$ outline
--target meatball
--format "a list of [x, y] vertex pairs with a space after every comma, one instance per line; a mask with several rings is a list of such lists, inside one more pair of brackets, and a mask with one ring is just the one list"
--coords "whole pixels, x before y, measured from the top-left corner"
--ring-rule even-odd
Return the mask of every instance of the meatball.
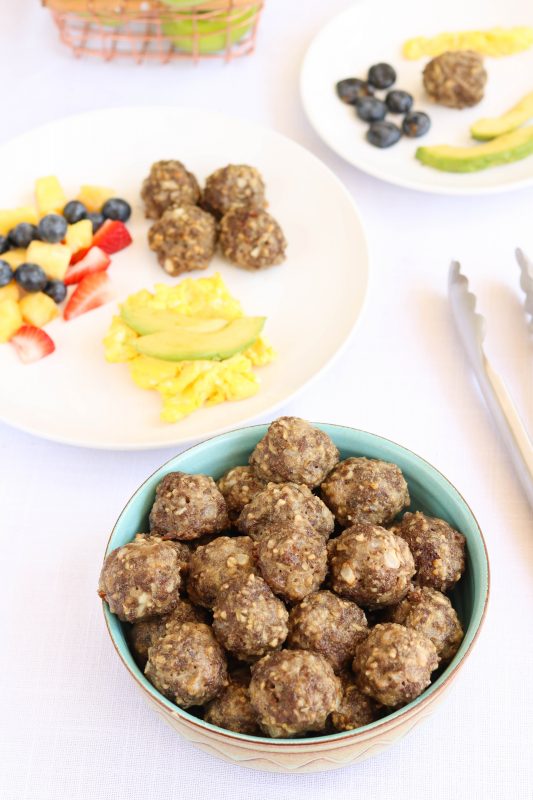
[[478, 104], [483, 98], [487, 75], [481, 56], [474, 51], [464, 50], [443, 53], [430, 61], [423, 70], [423, 81], [425, 89], [432, 100], [443, 106], [460, 109]]
[[447, 596], [438, 591], [426, 586], [413, 586], [403, 600], [396, 606], [391, 609], [389, 617], [391, 621], [413, 629], [424, 635], [432, 641], [436, 649], [441, 665], [449, 663], [455, 655], [463, 638], [463, 631], [456, 612]]
[[207, 178], [201, 201], [202, 207], [217, 217], [222, 217], [232, 208], [262, 210], [265, 205], [265, 186], [262, 178], [257, 169], [246, 165], [230, 165], [217, 170]]
[[333, 712], [330, 719], [333, 729], [338, 732], [350, 731], [371, 723], [380, 717], [378, 706], [372, 699], [360, 692], [356, 685], [354, 675], [345, 670], [340, 676], [342, 691], [342, 697], [338, 710]]
[[225, 501], [212, 478], [205, 475], [191, 475], [180, 472], [170, 472], [157, 485], [155, 500], [150, 513], [150, 526], [152, 533], [162, 535], [165, 539], [193, 540], [209, 534], [217, 534], [230, 527]]
[[351, 457], [336, 466], [321, 485], [321, 497], [334, 514], [337, 522], [346, 528], [354, 523], [367, 523], [381, 525], [391, 522], [401, 510], [410, 504], [408, 487], [400, 469], [395, 464], [373, 459]]
[[178, 593], [181, 583], [180, 566], [176, 552], [172, 546], [160, 540], [152, 541], [148, 538], [135, 540], [111, 552], [105, 559], [100, 576], [99, 585], [99, 594], [108, 604], [111, 611], [124, 621], [131, 622], [169, 613], [178, 603]]
[[187, 622], [172, 628], [149, 648], [145, 673], [147, 678], [160, 692], [183, 708], [206, 703], [218, 695], [227, 685], [227, 665], [223, 651], [208, 625], [195, 622]]
[[237, 521], [237, 526], [239, 530], [257, 540], [261, 538], [265, 529], [293, 524], [310, 526], [325, 539], [329, 538], [334, 529], [334, 519], [332, 514], [322, 501], [312, 493], [307, 486], [290, 483], [269, 483], [264, 490], [257, 494], [244, 508]]
[[191, 204], [196, 204], [200, 196], [200, 189], [196, 179], [184, 166], [181, 162], [173, 160], [163, 160], [153, 164], [149, 175], [142, 183], [141, 196], [145, 204], [146, 218], [157, 219], [169, 208], [176, 205]]
[[306, 650], [320, 653], [329, 661], [335, 672], [340, 672], [353, 659], [356, 645], [365, 638], [368, 633], [366, 616], [361, 608], [353, 602], [338, 597], [330, 591], [322, 590], [311, 594], [291, 610], [289, 617], [289, 634], [287, 640], [288, 648]]
[[262, 575], [273, 592], [289, 603], [299, 602], [310, 593], [317, 590], [324, 580], [327, 572], [327, 550], [324, 538], [309, 526], [301, 524], [277, 528], [265, 533], [257, 546], [257, 562]]
[[230, 521], [235, 522], [246, 505], [260, 492], [265, 488], [266, 483], [256, 476], [250, 466], [237, 466], [232, 469], [217, 481], [217, 486], [225, 499]]
[[129, 643], [137, 662], [144, 667], [148, 657], [148, 651], [154, 642], [172, 628], [177, 627], [185, 622], [206, 622], [206, 616], [202, 609], [197, 609], [187, 600], [179, 598], [173, 611], [161, 617], [154, 617], [147, 620], [142, 620], [133, 624], [128, 634]]
[[232, 677], [226, 689], [206, 706], [204, 716], [205, 721], [223, 728], [248, 735], [256, 735], [260, 734], [256, 712], [251, 704], [249, 690], [249, 681], [236, 680]]
[[269, 427], [267, 433], [256, 446], [250, 457], [249, 462], [256, 474], [264, 480], [279, 483], [290, 482], [306, 485], [311, 488], [317, 487], [339, 460], [339, 452], [327, 434], [311, 425], [303, 419], [285, 416], [273, 421]]
[[185, 272], [207, 268], [214, 254], [216, 241], [216, 223], [212, 216], [198, 207], [190, 205], [170, 207], [150, 228], [148, 234], [148, 241], [150, 249], [156, 252], [159, 263], [166, 273], [173, 276], [179, 275]]
[[189, 596], [194, 603], [210, 608], [214, 605], [219, 589], [223, 583], [240, 574], [245, 576], [252, 572], [256, 572], [253, 543], [249, 537], [233, 537], [221, 536], [204, 546], [198, 547], [192, 556], [190, 563], [190, 569], [187, 587]]
[[397, 707], [404, 705], [418, 697], [431, 682], [431, 673], [438, 667], [438, 659], [435, 647], [430, 639], [417, 631], [394, 623], [384, 623], [375, 626], [364, 641], [358, 645], [353, 663], [353, 669], [357, 679], [356, 683], [360, 691], [386, 706]]
[[235, 208], [226, 213], [220, 222], [219, 241], [222, 253], [231, 262], [245, 269], [252, 270], [258, 270], [275, 265], [281, 264], [284, 260], [287, 243], [281, 228], [277, 221], [267, 212], [262, 210]]
[[422, 585], [429, 586], [442, 592], [447, 592], [460, 580], [465, 568], [465, 537], [454, 529], [444, 520], [430, 517], [420, 512], [405, 514], [401, 521], [395, 524], [392, 530], [406, 541], [414, 557], [417, 573], [416, 582]]
[[170, 544], [177, 553], [180, 570], [182, 576], [187, 573], [188, 567], [192, 552], [191, 547], [184, 542], [182, 542], [175, 540], [168, 540], [157, 534], [137, 534], [134, 540], [148, 538], [152, 541], [164, 541], [168, 544]]
[[303, 735], [308, 732], [321, 731], [325, 728], [328, 716], [338, 708], [341, 698], [341, 684], [328, 661], [319, 654], [297, 650], [285, 650], [268, 654], [252, 667], [252, 679], [250, 685], [250, 699], [258, 715], [260, 727], [272, 738], [284, 738]]
[[213, 629], [217, 638], [224, 647], [242, 661], [253, 662], [272, 650], [279, 649], [285, 640], [288, 632], [287, 625], [288, 613], [282, 601], [277, 598], [262, 578], [252, 573], [245, 577], [239, 576], [221, 586], [214, 609]]
[[378, 526], [359, 523], [347, 529], [337, 538], [330, 542], [331, 585], [334, 592], [363, 606], [375, 609], [399, 602], [406, 594], [415, 571], [415, 567], [412, 555], [404, 540], [390, 531]]

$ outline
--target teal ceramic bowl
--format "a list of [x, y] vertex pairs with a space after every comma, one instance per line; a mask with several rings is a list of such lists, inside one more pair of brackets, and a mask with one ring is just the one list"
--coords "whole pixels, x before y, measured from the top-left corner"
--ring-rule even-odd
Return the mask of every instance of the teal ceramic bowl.
[[[124, 665], [147, 699], [172, 727], [203, 750], [224, 759], [252, 768], [281, 772], [311, 772], [332, 769], [352, 763], [380, 752], [406, 733], [430, 713], [453, 681], [475, 643], [485, 615], [489, 592], [489, 564], [484, 540], [474, 515], [461, 495], [441, 473], [421, 458], [403, 447], [376, 435], [341, 426], [318, 424], [319, 428], [327, 432], [339, 449], [343, 459], [352, 456], [366, 456], [396, 463], [401, 469], [408, 483], [412, 502], [411, 508], [446, 520], [465, 535], [467, 542], [467, 570], [451, 598], [465, 629], [465, 637], [455, 658], [422, 695], [411, 703], [378, 721], [353, 731], [312, 738], [275, 740], [235, 733], [213, 726], [179, 708], [157, 691], [147, 680], [137, 666], [129, 650], [123, 626], [103, 602], [105, 618], [112, 641]], [[268, 426], [262, 425], [233, 431], [203, 442], [170, 460], [145, 481], [128, 502], [112, 532], [105, 555], [132, 540], [136, 533], [148, 530], [148, 517], [158, 482], [170, 471], [210, 474], [215, 480], [233, 466], [246, 464], [251, 451], [266, 432]]]

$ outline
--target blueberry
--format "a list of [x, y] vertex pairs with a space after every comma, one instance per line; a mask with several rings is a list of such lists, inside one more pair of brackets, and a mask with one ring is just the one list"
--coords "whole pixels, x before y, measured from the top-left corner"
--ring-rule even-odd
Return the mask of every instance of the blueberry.
[[69, 224], [73, 224], [87, 217], [87, 210], [84, 204], [76, 200], [72, 200], [67, 203], [63, 209], [63, 215]]
[[431, 122], [429, 116], [423, 112], [414, 111], [405, 115], [402, 125], [403, 132], [406, 136], [413, 137], [420, 137], [427, 133], [431, 126]]
[[0, 287], [5, 286], [10, 283], [13, 278], [13, 271], [10, 265], [5, 260], [0, 260]]
[[23, 263], [14, 271], [14, 277], [18, 284], [27, 292], [35, 292], [42, 291], [45, 287], [48, 281], [47, 277], [42, 267], [32, 263]]
[[368, 122], [372, 122], [381, 120], [385, 117], [387, 109], [384, 102], [374, 97], [368, 97], [360, 100], [356, 107], [356, 112], [360, 119]]
[[105, 220], [103, 214], [99, 212], [88, 212], [86, 218], [92, 222], [93, 232], [94, 234], [101, 227]]
[[368, 74], [368, 83], [379, 89], [385, 89], [393, 85], [396, 80], [396, 73], [392, 66], [386, 63], [379, 63], [370, 67]]
[[9, 240], [7, 236], [0, 235], [0, 254], [4, 253], [10, 249], [10, 245]]
[[357, 78], [348, 78], [338, 82], [336, 85], [336, 91], [339, 98], [344, 102], [351, 105], [356, 105], [358, 101], [365, 97], [373, 95], [374, 89], [367, 82]]
[[38, 228], [39, 234], [42, 240], [51, 243], [56, 243], [63, 240], [67, 232], [67, 222], [65, 218], [57, 214], [48, 214], [40, 220]]
[[131, 206], [125, 200], [118, 198], [112, 198], [107, 200], [102, 207], [101, 212], [106, 219], [117, 220], [125, 223], [131, 215]]
[[63, 282], [63, 281], [54, 279], [47, 282], [46, 286], [44, 288], [43, 292], [53, 299], [56, 304], [60, 304], [66, 298], [67, 292], [67, 288]]
[[27, 248], [32, 240], [39, 238], [38, 228], [32, 224], [23, 222], [15, 226], [8, 234], [9, 242], [13, 247], [20, 248]]
[[371, 124], [366, 134], [367, 141], [374, 146], [381, 148], [386, 148], [395, 144], [401, 138], [401, 131], [399, 127], [393, 123], [386, 121], [378, 121]]
[[401, 90], [392, 90], [388, 92], [385, 101], [389, 111], [393, 113], [405, 113], [411, 110], [413, 102], [413, 97], [408, 92]]

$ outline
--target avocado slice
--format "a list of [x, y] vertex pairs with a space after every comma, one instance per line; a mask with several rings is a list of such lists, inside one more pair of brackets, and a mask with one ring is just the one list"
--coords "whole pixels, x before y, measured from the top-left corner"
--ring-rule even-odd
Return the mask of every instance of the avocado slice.
[[204, 332], [196, 332], [177, 327], [172, 328], [138, 338], [133, 344], [140, 354], [167, 361], [202, 360], [222, 360], [228, 358], [252, 345], [260, 334], [265, 322], [265, 317], [242, 317], [229, 322], [225, 327], [218, 331]]
[[121, 305], [120, 314], [124, 322], [137, 333], [141, 335], [153, 334], [171, 328], [180, 327], [192, 331], [205, 333], [222, 329], [229, 323], [225, 319], [200, 319], [183, 315], [167, 310], [155, 310], [148, 308], [133, 308], [127, 304]]
[[473, 124], [470, 129], [470, 133], [474, 139], [484, 141], [490, 140], [510, 132], [516, 129], [533, 117], [533, 91], [525, 96], [516, 104], [501, 116], [492, 118], [484, 118], [480, 119]]
[[494, 166], [511, 163], [527, 157], [533, 153], [533, 126], [528, 126], [495, 138], [489, 142], [471, 147], [459, 147], [443, 145], [424, 147], [419, 147], [416, 152], [416, 158], [423, 164], [442, 171], [465, 173], [479, 171]]

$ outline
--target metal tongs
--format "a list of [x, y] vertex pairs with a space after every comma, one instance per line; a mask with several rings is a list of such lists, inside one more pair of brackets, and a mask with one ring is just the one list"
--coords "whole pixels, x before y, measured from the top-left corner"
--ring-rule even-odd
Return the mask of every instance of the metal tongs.
[[[462, 274], [459, 262], [453, 261], [450, 266], [448, 287], [450, 303], [455, 324], [469, 361], [470, 365], [473, 370], [487, 406], [507, 447], [518, 477], [533, 510], [533, 444], [503, 381], [494, 370], [485, 355], [482, 344], [485, 336], [485, 318], [476, 312], [476, 297], [469, 289], [468, 279]], [[527, 313], [533, 318], [533, 263], [517, 248], [516, 257], [521, 269], [521, 279], [520, 284], [526, 296], [525, 307]], [[529, 320], [529, 328], [533, 331], [533, 320]]]

